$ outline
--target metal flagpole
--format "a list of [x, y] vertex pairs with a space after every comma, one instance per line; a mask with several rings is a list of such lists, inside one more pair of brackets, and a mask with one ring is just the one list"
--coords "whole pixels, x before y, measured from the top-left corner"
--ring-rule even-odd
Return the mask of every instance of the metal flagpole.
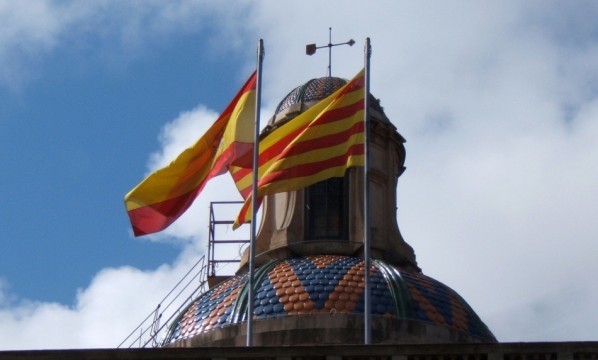
[[250, 227], [249, 262], [249, 275], [248, 284], [249, 288], [247, 310], [247, 323], [246, 346], [253, 346], [253, 326], [254, 292], [254, 281], [255, 267], [254, 263], [255, 253], [256, 224], [257, 210], [258, 205], [257, 198], [259, 148], [260, 116], [261, 92], [261, 80], [262, 64], [264, 53], [263, 41], [261, 38], [258, 43], [257, 58], [256, 85], [255, 123], [254, 136], [253, 167], [252, 205], [252, 217]]
[[369, 174], [370, 133], [369, 118], [369, 105], [370, 69], [371, 46], [369, 36], [366, 40], [364, 52], [365, 71], [364, 76], [364, 89], [365, 93], [364, 98], [364, 266], [365, 270], [364, 279], [365, 284], [364, 301], [364, 343], [367, 345], [371, 344], [371, 315], [372, 309], [371, 300], [370, 277], [370, 197]]

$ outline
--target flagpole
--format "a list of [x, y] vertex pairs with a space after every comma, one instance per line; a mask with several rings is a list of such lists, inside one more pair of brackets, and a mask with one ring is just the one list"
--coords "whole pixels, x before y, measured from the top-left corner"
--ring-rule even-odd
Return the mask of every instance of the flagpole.
[[255, 256], [256, 222], [258, 203], [257, 189], [258, 181], [259, 140], [260, 126], [261, 83], [262, 62], [264, 55], [263, 38], [258, 41], [257, 60], [256, 83], [255, 125], [254, 132], [253, 167], [252, 204], [252, 217], [250, 227], [249, 262], [249, 271], [248, 288], [249, 286], [247, 309], [247, 323], [246, 346], [253, 346], [253, 315], [255, 291], [254, 286], [254, 281], [255, 269], [254, 260]]
[[367, 345], [371, 344], [371, 315], [372, 309], [371, 300], [370, 277], [370, 198], [369, 173], [370, 134], [369, 117], [369, 106], [370, 70], [370, 63], [371, 51], [370, 38], [367, 37], [364, 52], [365, 71], [364, 78], [365, 81], [364, 86], [365, 95], [364, 96], [364, 266], [365, 270], [364, 279], [365, 284], [364, 299], [364, 343]]

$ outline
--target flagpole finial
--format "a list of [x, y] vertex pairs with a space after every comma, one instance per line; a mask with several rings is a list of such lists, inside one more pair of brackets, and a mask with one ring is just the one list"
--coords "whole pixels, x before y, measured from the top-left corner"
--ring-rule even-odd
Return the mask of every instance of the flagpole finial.
[[257, 49], [258, 55], [258, 61], [262, 61], [265, 55], [265, 51], [263, 41], [264, 40], [260, 38], [258, 41], [258, 45]]
[[333, 46], [346, 45], [353, 46], [356, 42], [352, 39], [346, 42], [334, 44], [332, 42], [332, 36], [331, 38], [332, 29], [333, 28], [329, 27], [329, 43], [326, 45], [321, 46], [317, 46], [315, 43], [306, 45], [306, 55], [312, 56], [317, 50], [318, 49], [324, 48], [328, 48], [329, 57], [328, 70], [328, 76], [331, 77], [331, 54], [332, 48]]

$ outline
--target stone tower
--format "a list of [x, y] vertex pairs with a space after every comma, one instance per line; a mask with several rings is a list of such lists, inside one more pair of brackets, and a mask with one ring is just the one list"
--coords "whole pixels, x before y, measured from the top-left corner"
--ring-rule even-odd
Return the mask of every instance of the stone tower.
[[[350, 168], [342, 178], [332, 178], [300, 190], [267, 196], [264, 200], [262, 218], [256, 241], [254, 319], [254, 345], [362, 344], [364, 316], [363, 211], [363, 168]], [[399, 177], [404, 171], [405, 151], [403, 138], [386, 116], [378, 101], [370, 95], [370, 148], [371, 260], [372, 342], [384, 344], [468, 342], [496, 342], [494, 336], [466, 302], [452, 289], [422, 273], [417, 264], [414, 252], [401, 236], [396, 219], [396, 189]], [[247, 258], [245, 253], [236, 275], [218, 284], [191, 302], [171, 327], [164, 345], [182, 347], [207, 346], [241, 346], [245, 345], [248, 289]], [[335, 76], [311, 80], [291, 91], [280, 103], [262, 135], [285, 123], [344, 85], [346, 81]]]

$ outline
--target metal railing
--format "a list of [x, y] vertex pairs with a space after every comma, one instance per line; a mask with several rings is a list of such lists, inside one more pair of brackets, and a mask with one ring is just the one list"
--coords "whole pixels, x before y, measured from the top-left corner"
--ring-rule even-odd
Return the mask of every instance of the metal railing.
[[[167, 326], [173, 322], [180, 314], [182, 308], [201, 292], [205, 291], [207, 282], [207, 268], [204, 255], [195, 263], [183, 277], [158, 304], [124, 340], [119, 344], [117, 348], [150, 347], [158, 347], [162, 345], [161, 341], [166, 335]], [[190, 293], [184, 299], [178, 300], [183, 294], [190, 291]], [[162, 318], [168, 316], [165, 322], [161, 322]], [[198, 284], [194, 289], [193, 284]]]
[[[173, 288], [125, 339], [119, 344], [117, 348], [129, 348], [161, 347], [169, 327], [178, 317], [185, 306], [195, 297], [207, 290], [207, 280], [209, 276], [216, 276], [219, 265], [225, 264], [240, 263], [240, 253], [243, 246], [250, 242], [246, 239], [218, 239], [216, 229], [221, 226], [231, 226], [235, 221], [216, 219], [215, 206], [241, 204], [241, 201], [218, 201], [210, 203], [207, 263], [206, 262], [206, 254], [202, 256]], [[230, 254], [225, 251], [227, 258], [219, 258], [216, 250], [216, 246], [226, 246], [233, 244], [240, 244], [238, 257], [229, 258]], [[179, 300], [184, 293], [190, 293], [183, 300]], [[193, 284], [198, 284], [194, 289]], [[167, 317], [165, 321], [161, 320]]]

